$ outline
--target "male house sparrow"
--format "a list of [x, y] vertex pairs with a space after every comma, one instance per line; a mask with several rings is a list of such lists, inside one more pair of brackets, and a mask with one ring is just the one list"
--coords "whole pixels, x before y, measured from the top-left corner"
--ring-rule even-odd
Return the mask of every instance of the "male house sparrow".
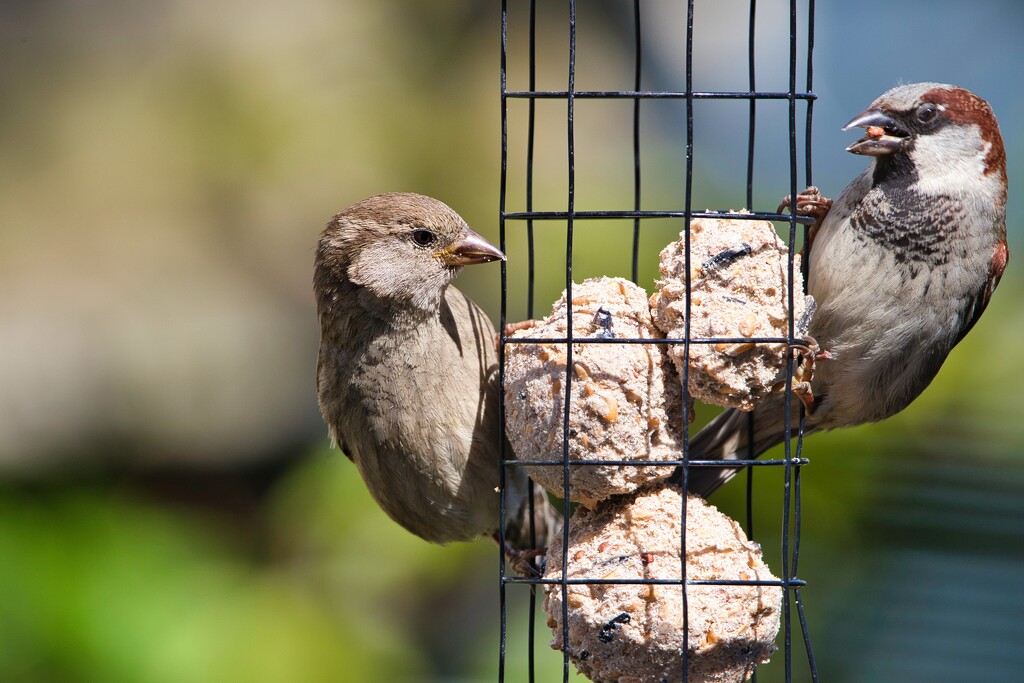
[[[809, 262], [808, 290], [818, 305], [808, 331], [824, 353], [814, 369], [806, 432], [880, 421], [907, 407], [933, 379], [952, 348], [968, 333], [985, 309], [1008, 260], [1005, 224], [1007, 185], [1005, 149], [989, 104], [969, 91], [948, 84], [922, 83], [899, 86], [885, 93], [843, 128], [867, 127], [867, 135], [846, 149], [850, 152], [874, 157], [873, 163], [847, 186], [831, 206], [812, 187], [797, 199], [797, 210], [817, 215], [808, 240]], [[739, 459], [747, 456], [748, 415], [729, 409], [700, 431], [690, 443], [691, 459]], [[785, 440], [784, 394], [774, 394], [754, 410], [753, 456]], [[689, 490], [707, 496], [735, 474], [738, 469], [694, 468], [689, 472]], [[791, 431], [798, 429], [795, 400]]]
[[[323, 230], [316, 250], [314, 285], [322, 334], [316, 371], [320, 408], [334, 440], [357, 467], [373, 498], [392, 519], [424, 540], [441, 544], [495, 534], [499, 526], [499, 438], [497, 368], [494, 327], [480, 308], [449, 283], [463, 266], [505, 259], [502, 253], [476, 233], [449, 206], [426, 196], [407, 193], [388, 193], [364, 199], [336, 215]], [[526, 549], [523, 526], [529, 483], [522, 468], [510, 468], [506, 480], [507, 531], [511, 547]], [[539, 525], [551, 510], [537, 508]], [[545, 507], [548, 501], [538, 495], [534, 502]]]

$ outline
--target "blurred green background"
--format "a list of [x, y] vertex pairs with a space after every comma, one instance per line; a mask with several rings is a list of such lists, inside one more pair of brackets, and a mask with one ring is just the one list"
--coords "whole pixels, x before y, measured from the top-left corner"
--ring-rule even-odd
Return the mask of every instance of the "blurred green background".
[[[499, 642], [497, 551], [486, 542], [435, 548], [402, 531], [374, 506], [350, 463], [329, 447], [315, 403], [313, 372], [318, 332], [310, 289], [313, 244], [330, 215], [370, 193], [403, 189], [442, 197], [483, 234], [497, 241], [500, 142], [498, 2], [162, 0], [22, 1], [0, 6], [0, 681], [59, 682], [495, 681]], [[885, 423], [807, 440], [800, 575], [822, 681], [1017, 681], [1024, 666], [1024, 413], [1017, 391], [1024, 378], [1022, 278], [1016, 255], [987, 313], [915, 406]], [[853, 139], [838, 128], [895, 83], [934, 79], [966, 86], [989, 100], [1000, 119], [1010, 160], [1010, 251], [1021, 252], [1024, 8], [1015, 0], [817, 3], [814, 182], [834, 196], [865, 163], [841, 151]], [[632, 208], [630, 102], [579, 102], [576, 113], [577, 210]], [[746, 103], [703, 102], [695, 112], [694, 208], [739, 208], [745, 204]], [[577, 88], [629, 88], [632, 80], [631, 3], [580, 2]], [[696, 3], [695, 87], [746, 89], [746, 0]], [[686, 133], [681, 102], [643, 103], [644, 209], [681, 207]], [[683, 89], [685, 6], [668, 0], [644, 0], [644, 88]], [[754, 209], [770, 210], [789, 189], [785, 103], [760, 103]], [[536, 208], [564, 209], [566, 173], [564, 103], [538, 103]], [[630, 222], [576, 225], [575, 276], [629, 275]], [[758, 2], [758, 89], [787, 88], [787, 4]], [[564, 89], [568, 54], [565, 3], [539, 3], [538, 86]], [[564, 286], [564, 224], [538, 225], [537, 312], [543, 315]], [[755, 489], [755, 528], [773, 570], [780, 573], [780, 474], [761, 471]], [[526, 590], [509, 588], [508, 681], [526, 680]], [[526, 102], [511, 103], [508, 209], [523, 209]], [[509, 319], [526, 316], [524, 225], [508, 223]], [[651, 288], [658, 252], [683, 227], [676, 221], [649, 221], [643, 225], [640, 284]], [[526, 89], [526, 8], [510, 1], [510, 88]], [[499, 269], [483, 266], [466, 271], [458, 284], [498, 318]], [[561, 656], [550, 650], [541, 614], [536, 649], [540, 680], [560, 680]], [[742, 519], [742, 485], [739, 479], [712, 501]], [[794, 628], [793, 680], [810, 681], [798, 630]], [[782, 652], [759, 673], [761, 682], [784, 680]]]

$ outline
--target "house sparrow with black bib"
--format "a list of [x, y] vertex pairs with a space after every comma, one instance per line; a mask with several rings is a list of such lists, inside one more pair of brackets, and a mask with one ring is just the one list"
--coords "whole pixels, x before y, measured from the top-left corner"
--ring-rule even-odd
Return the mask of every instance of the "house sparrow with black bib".
[[[449, 284], [463, 266], [505, 259], [504, 254], [468, 227], [461, 217], [441, 201], [412, 193], [388, 193], [364, 199], [336, 215], [321, 233], [315, 259], [314, 285], [321, 331], [316, 378], [320, 407], [333, 439], [356, 466], [374, 499], [392, 519], [420, 538], [439, 544], [497, 535], [499, 525], [499, 437], [496, 330], [479, 306]], [[530, 498], [536, 503], [537, 545], [545, 544], [545, 524], [558, 525], [557, 516], [542, 494], [533, 495], [523, 468], [507, 468], [505, 488], [507, 546], [515, 550], [530, 550], [525, 521]]]
[[[867, 135], [847, 148], [849, 152], [873, 157], [873, 162], [831, 203], [811, 187], [796, 200], [796, 211], [816, 217], [809, 235], [807, 289], [818, 305], [808, 331], [821, 350], [806, 399], [806, 432], [880, 421], [906, 408], [930, 383], [954, 346], [968, 333], [984, 311], [1008, 261], [1005, 223], [1007, 192], [1006, 156], [998, 125], [989, 104], [964, 88], [936, 83], [901, 85], [883, 94], [843, 128], [867, 128]], [[691, 459], [738, 459], [747, 457], [748, 415], [730, 409], [715, 419], [690, 442]], [[786, 439], [784, 393], [770, 396], [754, 410], [753, 453], [754, 457]], [[706, 497], [739, 470], [696, 467], [689, 471], [688, 487]], [[798, 423], [797, 401], [792, 401], [791, 431], [795, 435]]]

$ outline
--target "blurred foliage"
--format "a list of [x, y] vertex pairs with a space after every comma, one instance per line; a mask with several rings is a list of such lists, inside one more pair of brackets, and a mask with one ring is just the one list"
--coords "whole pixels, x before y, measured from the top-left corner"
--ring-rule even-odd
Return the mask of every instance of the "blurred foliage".
[[[317, 332], [309, 283], [313, 243], [330, 214], [367, 195], [389, 190], [414, 190], [445, 199], [484, 235], [497, 241], [499, 164], [498, 3], [324, 0], [131, 3], [119, 0], [82, 4], [55, 0], [0, 4], [0, 145], [0, 358], [0, 681], [68, 682], [495, 681], [499, 654], [498, 552], [488, 541], [437, 548], [409, 536], [375, 507], [350, 462], [326, 446], [312, 387]], [[813, 436], [806, 442], [799, 572], [822, 681], [1016, 681], [1022, 669], [1019, 576], [1024, 567], [1024, 436], [1016, 384], [1024, 379], [1022, 281], [1016, 255], [989, 311], [913, 408], [883, 424]], [[872, 2], [850, 5], [819, 3], [816, 53], [815, 182], [833, 195], [864, 163], [843, 154], [840, 124], [895, 81], [940, 80], [964, 84], [990, 99], [1001, 121], [1010, 160], [1010, 251], [1020, 253], [1022, 155], [1022, 6], [1014, 2]], [[577, 209], [632, 207], [631, 105], [579, 101], [576, 111]], [[746, 103], [710, 103], [695, 113], [695, 208], [738, 208], [745, 203]], [[607, 1], [579, 4], [578, 88], [628, 88], [632, 77], [630, 13], [625, 4]], [[677, 207], [684, 181], [685, 109], [680, 102], [648, 102], [642, 111], [644, 208]], [[565, 286], [565, 223], [536, 222], [537, 284], [533, 302], [526, 301], [527, 229], [511, 220], [507, 227], [509, 320], [542, 314]], [[697, 3], [697, 87], [746, 88], [745, 31], [734, 30], [747, 2]], [[684, 4], [655, 0], [646, 3], [645, 88], [681, 88]], [[567, 176], [564, 102], [537, 103], [535, 209], [564, 209]], [[631, 221], [576, 222], [573, 277], [630, 274]], [[754, 207], [770, 209], [789, 188], [785, 102], [760, 104]], [[761, 469], [755, 475], [753, 521], [770, 566], [781, 572], [782, 473]], [[759, 86], [785, 88], [787, 14], [779, 1], [759, 4]], [[564, 89], [567, 49], [564, 4], [539, 3], [539, 87]], [[509, 587], [506, 681], [527, 681], [528, 589]], [[509, 210], [524, 208], [526, 103], [515, 100], [509, 110]], [[650, 288], [659, 250], [683, 229], [680, 220], [643, 224], [638, 281]], [[526, 87], [524, 4], [511, 2], [509, 86]], [[497, 268], [469, 268], [458, 280], [497, 319], [500, 308]], [[560, 680], [562, 668], [538, 606], [534, 627], [538, 680]], [[746, 517], [742, 476], [712, 501], [738, 520]], [[794, 625], [793, 680], [809, 681], [798, 627]], [[782, 652], [758, 673], [761, 683], [785, 680]], [[948, 47], [972, 44], [971, 60]], [[695, 429], [714, 413], [701, 405]]]

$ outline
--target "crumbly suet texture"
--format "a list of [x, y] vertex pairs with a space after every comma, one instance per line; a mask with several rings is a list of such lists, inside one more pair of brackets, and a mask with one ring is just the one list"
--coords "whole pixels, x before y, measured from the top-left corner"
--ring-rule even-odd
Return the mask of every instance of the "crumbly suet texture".
[[[691, 338], [737, 338], [736, 342], [689, 344], [689, 395], [707, 403], [750, 411], [785, 377], [787, 344], [754, 343], [743, 340], [761, 337], [787, 337], [789, 316], [787, 290], [788, 250], [768, 221], [702, 218], [690, 221]], [[655, 323], [668, 339], [685, 337], [686, 297], [685, 230], [678, 240], [664, 248], [660, 256], [660, 280], [650, 302]], [[806, 304], [798, 254], [794, 256], [795, 333], [798, 337], [806, 333], [807, 320], [803, 320]], [[684, 346], [678, 343], [668, 350], [680, 375], [684, 366]]]
[[[573, 287], [573, 341], [571, 364], [564, 343], [511, 343], [506, 346], [505, 385], [506, 432], [518, 459], [562, 463], [565, 386], [571, 383], [568, 449], [569, 460], [666, 460], [679, 458], [682, 452], [681, 427], [684, 417], [679, 379], [667, 358], [665, 344], [597, 344], [580, 341], [589, 338], [662, 338], [652, 322], [646, 292], [626, 279], [601, 277], [587, 280]], [[651, 481], [663, 479], [673, 472], [673, 466], [570, 465], [570, 499], [589, 507], [610, 496], [630, 492]], [[511, 337], [560, 338], [567, 337], [567, 303], [564, 291], [550, 315], [531, 328], [516, 331]], [[564, 495], [562, 466], [535, 465], [526, 467], [535, 481], [559, 497]]]
[[[568, 654], [579, 671], [597, 683], [658, 683], [683, 679], [681, 650], [685, 642], [681, 585], [607, 584], [568, 584], [567, 589]], [[680, 546], [682, 495], [678, 488], [664, 485], [629, 496], [606, 501], [593, 510], [579, 508], [570, 520], [567, 578], [680, 580], [681, 574]], [[775, 638], [780, 628], [781, 587], [754, 585], [691, 585], [687, 587], [688, 633], [686, 640], [689, 683], [736, 683], [749, 677], [756, 665], [766, 662], [776, 649]], [[739, 525], [698, 496], [690, 495], [686, 503], [686, 578], [776, 581], [763, 561], [760, 546], [748, 540]], [[563, 650], [562, 589], [557, 583], [545, 585], [544, 607], [554, 636], [551, 647]], [[558, 535], [548, 549], [545, 579], [562, 579], [562, 539]]]

